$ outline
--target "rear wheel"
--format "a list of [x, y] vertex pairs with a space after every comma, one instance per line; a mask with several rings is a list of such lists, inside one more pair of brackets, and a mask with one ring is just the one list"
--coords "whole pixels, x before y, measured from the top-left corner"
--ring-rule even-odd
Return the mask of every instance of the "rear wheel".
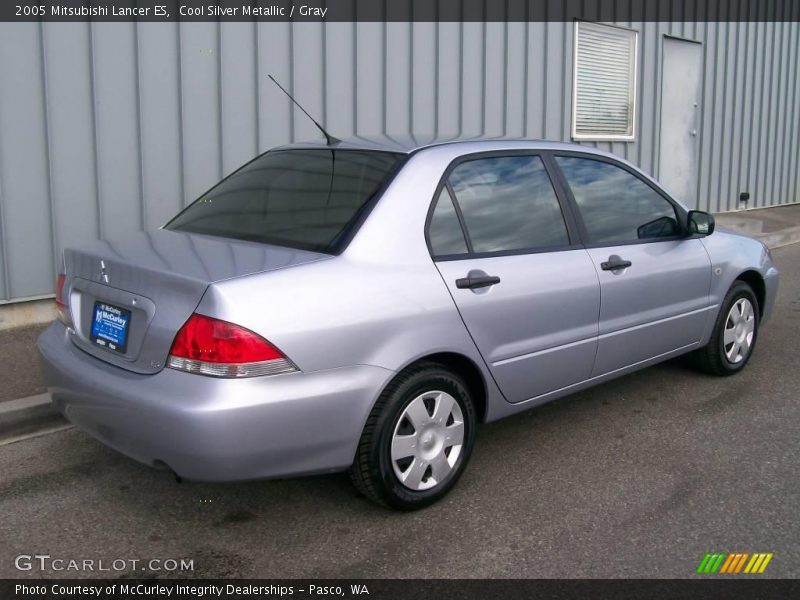
[[362, 494], [371, 500], [396, 509], [413, 510], [427, 506], [444, 496], [455, 484], [467, 464], [473, 445], [476, 419], [474, 405], [467, 386], [461, 377], [434, 363], [422, 363], [398, 375], [382, 393], [367, 421], [350, 473], [353, 483]]
[[697, 362], [702, 369], [712, 374], [723, 376], [732, 375], [743, 369], [752, 354], [757, 338], [759, 322], [758, 306], [756, 298], [751, 287], [746, 283], [739, 281], [731, 287], [724, 301], [716, 322], [710, 343], [696, 353]]

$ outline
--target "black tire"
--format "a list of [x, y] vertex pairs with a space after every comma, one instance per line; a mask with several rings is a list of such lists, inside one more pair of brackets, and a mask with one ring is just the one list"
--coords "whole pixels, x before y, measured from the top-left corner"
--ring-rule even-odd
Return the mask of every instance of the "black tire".
[[[755, 295], [751, 287], [743, 281], [737, 281], [729, 290], [723, 302], [715, 323], [712, 335], [708, 344], [694, 353], [695, 362], [699, 368], [708, 373], [719, 376], [729, 376], [737, 373], [743, 369], [752, 355], [755, 348], [759, 327], [759, 306]], [[731, 362], [726, 355], [724, 340], [724, 333], [730, 311], [734, 304], [743, 298], [747, 299], [753, 307], [754, 321], [754, 328], [752, 340], [749, 349], [739, 362]]]
[[[399, 510], [416, 510], [432, 504], [448, 493], [456, 483], [466, 467], [474, 444], [476, 416], [473, 400], [468, 387], [461, 377], [436, 363], [426, 362], [411, 367], [394, 378], [380, 396], [368, 418], [358, 446], [355, 458], [349, 472], [352, 481], [358, 491], [370, 500], [382, 505]], [[446, 392], [456, 400], [463, 416], [464, 432], [460, 453], [448, 476], [441, 482], [426, 490], [412, 490], [405, 486], [395, 473], [391, 457], [391, 444], [395, 429], [406, 408], [413, 400], [426, 392], [436, 390]]]

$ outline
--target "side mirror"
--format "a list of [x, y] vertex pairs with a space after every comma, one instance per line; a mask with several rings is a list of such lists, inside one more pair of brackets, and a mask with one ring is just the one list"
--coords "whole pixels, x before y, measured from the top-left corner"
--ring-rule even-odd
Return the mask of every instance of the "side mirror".
[[693, 210], [688, 213], [688, 229], [690, 236], [695, 234], [704, 236], [711, 235], [715, 228], [715, 221], [712, 214], [702, 211]]

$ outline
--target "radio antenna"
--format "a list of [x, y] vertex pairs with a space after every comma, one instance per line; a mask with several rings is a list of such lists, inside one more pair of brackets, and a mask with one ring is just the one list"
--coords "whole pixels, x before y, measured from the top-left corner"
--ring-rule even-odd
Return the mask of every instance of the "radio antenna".
[[341, 141], [327, 132], [288, 92], [270, 73], [268, 76], [289, 98], [317, 127], [323, 134], [326, 139], [326, 144], [330, 146]]

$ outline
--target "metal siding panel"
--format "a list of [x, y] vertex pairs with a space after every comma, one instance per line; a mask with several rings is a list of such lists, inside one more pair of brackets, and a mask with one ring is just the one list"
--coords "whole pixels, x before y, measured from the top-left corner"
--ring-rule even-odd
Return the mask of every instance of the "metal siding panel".
[[731, 36], [733, 40], [733, 56], [734, 60], [733, 79], [731, 86], [733, 96], [733, 104], [730, 116], [731, 142], [728, 154], [726, 184], [728, 189], [725, 195], [726, 201], [722, 209], [727, 211], [735, 209], [738, 202], [739, 187], [738, 183], [741, 152], [743, 127], [745, 122], [741, 117], [743, 113], [743, 104], [745, 99], [743, 94], [747, 46], [744, 42], [746, 34], [746, 23], [739, 22], [729, 25], [735, 30]]
[[485, 124], [484, 119], [483, 98], [484, 90], [483, 83], [484, 79], [483, 64], [485, 39], [483, 35], [483, 24], [472, 22], [462, 24], [463, 33], [462, 62], [460, 66], [463, 80], [462, 87], [462, 126], [461, 133], [465, 135], [481, 135]]
[[2, 23], [0, 28], [0, 79], [4, 83], [0, 88], [0, 190], [2, 206], [1, 222], [3, 276], [1, 282], [3, 299], [52, 293], [55, 278], [53, 232], [51, 228], [51, 208], [48, 182], [49, 172], [47, 151], [42, 59], [39, 23]]
[[564, 141], [570, 141], [571, 137], [572, 123], [572, 108], [573, 81], [571, 68], [573, 59], [574, 37], [574, 27], [572, 23], [566, 22], [561, 23], [562, 43], [560, 55], [561, 59], [561, 98], [560, 102], [561, 108], [561, 139]]
[[764, 206], [766, 190], [766, 164], [765, 159], [767, 151], [767, 134], [769, 97], [768, 93], [772, 72], [770, 67], [772, 60], [772, 23], [764, 23], [763, 36], [764, 44], [760, 68], [761, 78], [757, 116], [755, 123], [757, 130], [755, 141], [758, 159], [755, 164], [756, 166], [753, 201], [751, 207]]
[[[793, 53], [794, 66], [792, 79], [793, 93], [793, 99], [790, 105], [792, 110], [791, 142], [789, 164], [789, 173], [790, 177], [788, 202], [800, 202], [800, 166], [800, 50], [800, 46], [797, 42], [800, 37], [800, 22], [794, 21], [793, 26], [792, 40], [796, 41]], [[797, 19], [800, 15], [800, 6], [795, 4], [793, 18]]]
[[773, 44], [778, 59], [772, 62], [773, 77], [771, 85], [771, 108], [769, 117], [770, 123], [769, 127], [770, 135], [767, 176], [768, 191], [766, 200], [767, 204], [778, 204], [784, 201], [780, 193], [778, 176], [776, 167], [779, 163], [781, 155], [781, 134], [779, 127], [781, 120], [781, 116], [786, 109], [785, 104], [785, 90], [783, 90], [783, 84], [785, 80], [785, 60], [783, 42], [784, 22], [776, 22], [774, 31]]
[[721, 99], [717, 104], [716, 109], [720, 114], [719, 145], [715, 145], [713, 160], [716, 166], [716, 175], [712, 182], [716, 189], [714, 196], [716, 212], [725, 210], [730, 201], [728, 193], [729, 189], [728, 181], [729, 171], [727, 167], [732, 148], [731, 140], [732, 136], [733, 102], [733, 84], [736, 48], [732, 45], [735, 41], [735, 35], [733, 24], [724, 23], [719, 25], [719, 38], [718, 45], [721, 56], [718, 60], [717, 66], [721, 71], [720, 79]]
[[751, 41], [748, 67], [749, 81], [747, 96], [746, 100], [747, 104], [746, 114], [748, 118], [746, 137], [743, 142], [747, 158], [742, 167], [743, 177], [740, 183], [740, 191], [746, 191], [750, 193], [753, 201], [755, 172], [757, 168], [758, 154], [753, 145], [756, 138], [754, 134], [758, 108], [757, 104], [758, 98], [757, 92], [760, 88], [760, 77], [759, 73], [760, 57], [760, 47], [759, 42], [763, 43], [763, 38], [760, 29], [760, 23], [748, 23], [748, 30]]
[[221, 144], [219, 124], [220, 115], [219, 96], [219, 24], [214, 22], [193, 23], [188, 27], [181, 24], [180, 41], [180, 63], [181, 77], [183, 166], [185, 183], [184, 204], [191, 203], [222, 176], [221, 159]]
[[55, 229], [59, 250], [99, 237], [98, 209], [94, 159], [94, 128], [88, 23], [44, 23], [44, 52], [46, 79], [46, 103], [48, 118], [49, 145]]
[[180, 103], [177, 24], [173, 23], [137, 23], [139, 56], [139, 87], [143, 201], [144, 229], [158, 228], [176, 214], [183, 204], [183, 188], [180, 122]]
[[[527, 23], [527, 64], [525, 110], [526, 137], [537, 139], [544, 137], [544, 128], [545, 112], [544, 108], [546, 68], [546, 32], [549, 24], [542, 22]], [[570, 71], [567, 75], [572, 78], [571, 65]]]
[[260, 77], [266, 79], [266, 75], [256, 70], [256, 51], [255, 28], [251, 23], [237, 22], [225, 22], [221, 24], [219, 53], [221, 62], [220, 76], [221, 118], [221, 146], [223, 175], [228, 174], [258, 153], [257, 103], [257, 88]]
[[777, 93], [781, 68], [781, 49], [778, 42], [780, 22], [770, 22], [771, 28], [768, 45], [771, 49], [771, 59], [767, 66], [768, 72], [768, 85], [766, 90], [764, 122], [765, 134], [764, 145], [765, 153], [762, 159], [766, 161], [763, 171], [763, 186], [762, 207], [777, 203], [774, 190], [773, 172], [776, 148], [776, 120], [779, 107], [779, 101]]
[[386, 91], [384, 85], [384, 52], [385, 48], [384, 31], [384, 23], [360, 22], [356, 26], [356, 103], [355, 107], [356, 121], [355, 125], [357, 134], [375, 134], [382, 133], [384, 128], [384, 113], [386, 109]]
[[784, 91], [781, 97], [782, 106], [779, 130], [781, 134], [778, 150], [779, 160], [777, 165], [780, 196], [780, 203], [788, 203], [790, 194], [788, 188], [789, 180], [787, 171], [794, 170], [787, 161], [787, 156], [790, 151], [792, 134], [790, 130], [792, 113], [794, 109], [791, 98], [792, 94], [791, 86], [794, 79], [793, 67], [795, 63], [795, 53], [792, 47], [792, 41], [798, 39], [792, 37], [794, 23], [789, 20], [793, 15], [793, 5], [787, 6], [786, 19], [784, 25], [783, 38], [784, 66], [781, 78], [784, 84]]
[[724, 97], [723, 81], [724, 77], [724, 69], [723, 42], [724, 34], [720, 30], [720, 24], [716, 22], [708, 23], [710, 38], [714, 41], [709, 43], [710, 51], [709, 55], [710, 61], [707, 65], [706, 76], [709, 80], [711, 88], [711, 100], [708, 104], [710, 121], [707, 130], [709, 136], [708, 155], [705, 162], [706, 168], [703, 179], [706, 186], [705, 193], [699, 200], [706, 209], [712, 211], [719, 210], [718, 169], [718, 158], [722, 148], [722, 132], [723, 124], [722, 120]]
[[641, 78], [640, 94], [637, 100], [638, 142], [638, 166], [648, 173], [654, 173], [653, 152], [655, 137], [657, 92], [660, 86], [660, 81], [656, 76], [660, 42], [657, 30], [657, 24], [653, 22], [646, 22], [638, 25], [640, 36], [640, 65], [639, 74]]
[[94, 67], [94, 104], [95, 108], [98, 187], [101, 221], [100, 228], [103, 237], [112, 240], [129, 232], [141, 229], [141, 197], [139, 163], [139, 132], [136, 78], [136, 40], [134, 23], [93, 23], [92, 28]]
[[[784, 169], [787, 179], [787, 187], [786, 202], [800, 202], [800, 192], [798, 188], [800, 177], [798, 166], [800, 159], [798, 154], [800, 147], [800, 99], [798, 95], [800, 91], [800, 46], [797, 42], [800, 37], [800, 22], [791, 22], [790, 43], [795, 42], [792, 51], [792, 68], [790, 78], [790, 84], [792, 89], [791, 98], [788, 105], [790, 112], [789, 131], [789, 145]], [[794, 13], [793, 17], [796, 18], [800, 15]], [[800, 10], [800, 6], [795, 5], [796, 9]]]
[[435, 23], [413, 23], [412, 53], [412, 111], [411, 131], [416, 134], [429, 135], [435, 132], [436, 127], [437, 103], [436, 97], [437, 91], [436, 71], [437, 67], [437, 54], [436, 43], [437, 31]]
[[461, 80], [460, 31], [461, 25], [457, 23], [447, 22], [438, 24], [438, 34], [439, 38], [438, 49], [438, 79], [436, 83], [438, 90], [437, 122], [439, 135], [456, 135], [459, 130], [461, 96], [460, 91]]
[[791, 109], [790, 100], [791, 93], [790, 89], [792, 60], [791, 49], [791, 44], [789, 36], [792, 26], [791, 22], [783, 22], [781, 26], [781, 43], [783, 62], [779, 80], [781, 85], [779, 93], [779, 97], [781, 106], [778, 121], [777, 154], [775, 167], [776, 177], [777, 203], [785, 203], [787, 199], [786, 170], [787, 172], [786, 158], [789, 148], [789, 135], [787, 131], [790, 123], [789, 117]]
[[525, 46], [526, 24], [516, 22], [506, 24], [506, 35], [507, 43], [505, 59], [505, 65], [506, 97], [504, 131], [507, 135], [518, 136], [524, 136], [523, 114], [525, 103], [525, 66], [526, 50]]
[[488, 136], [503, 136], [505, 124], [505, 111], [507, 90], [505, 76], [506, 55], [505, 50], [505, 23], [494, 22], [485, 24], [484, 75], [484, 84], [483, 88], [484, 100], [484, 133]]
[[257, 26], [257, 40], [258, 64], [262, 76], [258, 82], [259, 92], [258, 101], [259, 143], [259, 153], [278, 145], [288, 143], [292, 138], [293, 119], [295, 108], [286, 96], [266, 75], [271, 74], [291, 93], [291, 73], [289, 55], [291, 25], [287, 23], [259, 22]]
[[787, 202], [800, 202], [800, 171], [797, 167], [800, 162], [800, 44], [795, 43], [800, 37], [800, 24], [797, 20], [800, 16], [800, 5], [795, 5], [795, 11], [793, 15], [792, 32], [790, 38], [792, 45], [792, 59], [794, 63], [791, 82], [792, 88], [792, 100], [789, 104], [791, 109], [790, 150], [787, 160], [787, 168], [789, 179], [788, 183], [789, 189]]
[[[324, 100], [322, 50], [323, 52], [322, 23], [307, 22], [294, 24], [293, 62], [296, 66], [293, 70], [293, 94], [298, 101], [318, 122], [322, 121]], [[311, 120], [298, 109], [296, 109], [295, 118], [295, 139], [302, 140], [307, 139], [311, 140], [324, 139], [324, 137]]]
[[[0, 139], [0, 299], [52, 292], [55, 239], [67, 245], [102, 234], [113, 237], [140, 226], [160, 226], [186, 202], [260, 150], [300, 138], [318, 138], [318, 132], [265, 76], [271, 72], [338, 136], [383, 132], [500, 134], [569, 139], [571, 131], [573, 22], [489, 23], [438, 23], [257, 23], [145, 23], [91, 24], [76, 23], [43, 25], [48, 39], [40, 46], [37, 23], [1, 24]], [[739, 191], [751, 191], [751, 206], [799, 201], [800, 107], [798, 101], [798, 23], [676, 23], [705, 15], [685, 15], [687, 4], [678, 0], [664, 0], [653, 9], [673, 20], [668, 23], [629, 23], [631, 2], [597, 0], [586, 8], [613, 12], [619, 24], [639, 31], [636, 141], [592, 144], [632, 159], [648, 172], [657, 166], [662, 34], [667, 31], [703, 42], [705, 55], [698, 184], [700, 205], [722, 210], [735, 209]], [[550, 2], [540, 7], [551, 19], [565, 11], [562, 3]], [[42, 72], [41, 47], [47, 53], [46, 83], [28, 74]]]
[[410, 123], [411, 101], [410, 97], [411, 83], [411, 23], [386, 23], [385, 50], [385, 62], [383, 69], [385, 76], [385, 117], [383, 129], [386, 133], [401, 133], [410, 131]]
[[545, 53], [546, 67], [544, 89], [544, 138], [558, 140], [562, 138], [563, 129], [562, 114], [563, 108], [562, 104], [563, 92], [566, 77], [571, 77], [571, 70], [569, 76], [563, 72], [562, 63], [564, 36], [562, 24], [557, 22], [550, 22], [546, 24], [547, 29]]
[[332, 134], [338, 137], [346, 137], [355, 134], [354, 107], [356, 103], [356, 97], [354, 92], [355, 80], [355, 57], [353, 52], [354, 46], [353, 42], [356, 26], [352, 23], [337, 23], [326, 23], [326, 91], [326, 127], [330, 127]]
[[[654, 73], [653, 89], [654, 107], [652, 114], [652, 119], [649, 125], [651, 129], [652, 133], [650, 152], [651, 157], [651, 174], [655, 177], [659, 176], [660, 134], [661, 94], [662, 90], [661, 81], [663, 76], [662, 71], [663, 66], [662, 62], [664, 33], [668, 27], [663, 23], [657, 22], [653, 33], [655, 37], [654, 42], [654, 49], [652, 57], [652, 66]], [[662, 2], [662, 6], [666, 6], [666, 2]]]

